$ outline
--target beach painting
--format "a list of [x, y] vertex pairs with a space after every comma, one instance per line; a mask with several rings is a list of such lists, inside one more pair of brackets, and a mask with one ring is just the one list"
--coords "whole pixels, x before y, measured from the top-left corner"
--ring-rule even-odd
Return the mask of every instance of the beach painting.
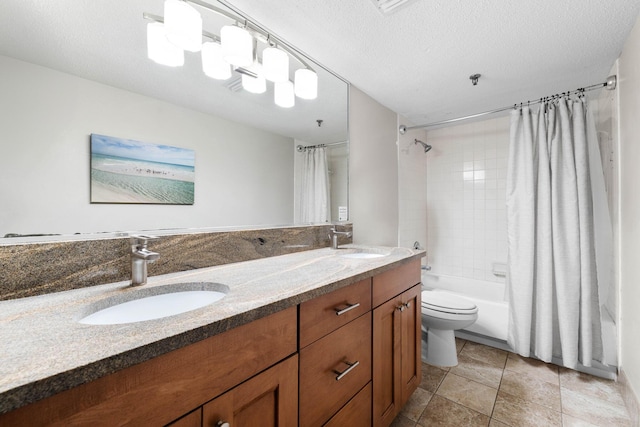
[[96, 134], [91, 134], [91, 203], [173, 204], [190, 205], [194, 203], [195, 155], [194, 150], [131, 140]]

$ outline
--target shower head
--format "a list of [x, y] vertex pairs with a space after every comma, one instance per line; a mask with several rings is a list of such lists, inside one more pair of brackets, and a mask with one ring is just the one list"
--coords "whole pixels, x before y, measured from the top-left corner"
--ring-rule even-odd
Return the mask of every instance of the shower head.
[[432, 149], [432, 146], [417, 139], [415, 139], [414, 142], [414, 144], [421, 144], [424, 148], [424, 152], [426, 153]]

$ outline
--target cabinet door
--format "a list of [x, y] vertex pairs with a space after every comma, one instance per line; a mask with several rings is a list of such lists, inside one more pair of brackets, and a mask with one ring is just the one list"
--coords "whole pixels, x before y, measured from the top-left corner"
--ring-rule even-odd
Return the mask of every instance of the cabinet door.
[[416, 389], [420, 383], [421, 379], [421, 285], [417, 285], [403, 293], [401, 297], [405, 307], [401, 314], [402, 328], [401, 383], [402, 381], [401, 408], [406, 403], [411, 395]]
[[298, 389], [298, 356], [294, 355], [288, 359], [261, 373], [203, 406], [203, 427], [215, 427], [222, 423], [227, 423], [231, 426], [293, 427], [297, 425]]
[[402, 386], [401, 371], [402, 327], [401, 316], [402, 300], [399, 296], [390, 300], [373, 310], [373, 427], [389, 426], [400, 409], [402, 398], [401, 394]]
[[420, 337], [421, 331], [421, 286], [417, 285], [381, 305], [373, 311], [373, 427], [388, 427], [406, 403], [419, 384], [421, 377]]

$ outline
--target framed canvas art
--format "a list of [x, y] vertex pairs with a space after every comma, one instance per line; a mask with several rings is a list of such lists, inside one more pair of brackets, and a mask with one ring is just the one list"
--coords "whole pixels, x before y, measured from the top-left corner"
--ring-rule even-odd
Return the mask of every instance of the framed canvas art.
[[168, 204], [190, 205], [194, 204], [195, 154], [193, 150], [170, 146], [137, 141], [96, 134], [91, 134], [91, 203]]

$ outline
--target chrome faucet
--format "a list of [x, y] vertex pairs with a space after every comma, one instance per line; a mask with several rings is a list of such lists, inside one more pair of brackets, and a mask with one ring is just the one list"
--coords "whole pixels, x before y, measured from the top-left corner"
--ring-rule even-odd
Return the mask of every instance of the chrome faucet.
[[329, 236], [329, 237], [331, 241], [331, 245], [332, 249], [338, 249], [338, 237], [341, 235], [346, 237], [350, 237], [352, 236], [352, 232], [348, 231], [338, 231], [336, 230], [336, 226], [334, 226], [330, 229]]
[[153, 262], [159, 258], [159, 253], [153, 252], [147, 249], [147, 245], [150, 240], [158, 239], [156, 238], [158, 237], [142, 235], [133, 235], [130, 237], [131, 247], [131, 263], [132, 267], [131, 274], [131, 286], [143, 285], [147, 283], [147, 264]]

